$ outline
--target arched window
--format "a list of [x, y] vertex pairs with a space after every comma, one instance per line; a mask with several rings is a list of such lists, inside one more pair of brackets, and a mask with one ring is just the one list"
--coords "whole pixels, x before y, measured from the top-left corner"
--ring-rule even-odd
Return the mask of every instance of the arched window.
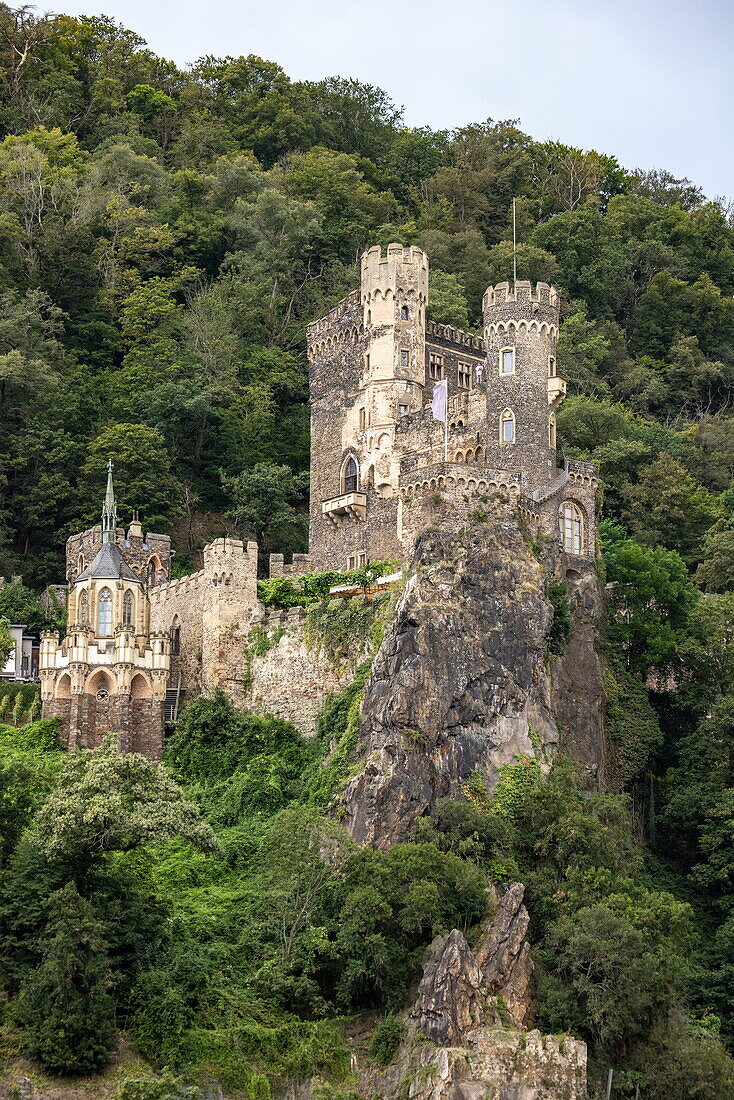
[[83, 589], [80, 596], [79, 605], [79, 622], [84, 625], [88, 623], [88, 590]]
[[559, 508], [559, 531], [562, 548], [567, 553], [577, 555], [582, 554], [583, 538], [583, 519], [581, 511], [577, 505], [570, 501], [564, 501]]
[[347, 461], [343, 469], [342, 486], [343, 493], [349, 493], [358, 491], [358, 471], [357, 464], [352, 456]]
[[365, 408], [359, 408], [359, 429], [364, 430], [366, 426], [366, 412]]
[[170, 652], [172, 656], [178, 655], [180, 652], [180, 625], [177, 617], [174, 617], [170, 634]]
[[500, 444], [512, 444], [516, 442], [515, 419], [514, 414], [511, 409], [506, 409], [502, 414], [500, 420]]
[[83, 572], [84, 568], [84, 559], [82, 554], [80, 554], [78, 559], [77, 570], [77, 577]]
[[123, 625], [128, 626], [133, 626], [133, 595], [129, 590], [125, 592], [123, 600]]
[[515, 373], [515, 350], [511, 347], [500, 349], [500, 373], [504, 375]]
[[551, 413], [549, 419], [549, 445], [552, 449], [556, 447], [556, 420], [555, 413]]
[[101, 637], [109, 637], [112, 633], [112, 596], [111, 592], [107, 587], [100, 591], [98, 602], [98, 635]]
[[409, 320], [409, 310], [407, 305], [402, 305], [400, 312], [400, 316], [401, 320]]
[[147, 572], [147, 580], [149, 585], [154, 586], [159, 582], [159, 563], [157, 557], [153, 557], [148, 561]]
[[552, 355], [548, 360], [548, 376], [552, 378], [556, 376], [556, 360]]

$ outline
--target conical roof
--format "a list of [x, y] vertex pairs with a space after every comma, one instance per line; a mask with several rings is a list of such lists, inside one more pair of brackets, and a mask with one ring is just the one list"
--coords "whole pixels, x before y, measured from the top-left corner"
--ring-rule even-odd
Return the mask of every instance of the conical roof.
[[141, 580], [124, 560], [118, 546], [111, 542], [104, 542], [91, 563], [77, 578], [77, 582], [89, 579], [121, 579], [135, 582], [141, 584]]

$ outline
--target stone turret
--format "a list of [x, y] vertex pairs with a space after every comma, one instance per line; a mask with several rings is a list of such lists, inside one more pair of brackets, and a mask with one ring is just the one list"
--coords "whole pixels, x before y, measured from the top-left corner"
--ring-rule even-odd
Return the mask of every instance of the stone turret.
[[556, 463], [555, 410], [565, 394], [565, 382], [557, 376], [556, 362], [559, 315], [559, 299], [556, 289], [544, 283], [538, 283], [534, 290], [529, 280], [519, 280], [513, 285], [505, 282], [487, 289], [483, 301], [486, 361], [488, 452], [490, 462], [501, 468], [521, 470], [524, 489], [531, 491], [548, 482], [554, 475]]

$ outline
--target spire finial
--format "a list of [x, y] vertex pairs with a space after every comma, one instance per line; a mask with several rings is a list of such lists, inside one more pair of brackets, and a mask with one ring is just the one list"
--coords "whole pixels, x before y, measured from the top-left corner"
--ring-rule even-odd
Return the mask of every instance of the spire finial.
[[108, 460], [108, 472], [106, 492], [102, 510], [102, 542], [114, 542], [116, 538], [116, 534], [117, 518], [113, 484], [113, 461], [111, 456]]

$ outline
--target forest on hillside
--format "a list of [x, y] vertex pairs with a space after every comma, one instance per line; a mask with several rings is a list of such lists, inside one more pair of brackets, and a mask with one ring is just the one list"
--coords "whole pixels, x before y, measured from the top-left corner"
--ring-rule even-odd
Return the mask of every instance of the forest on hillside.
[[[371, 1057], [388, 1061], [400, 1038], [399, 1012], [431, 936], [481, 917], [485, 882], [526, 882], [534, 942], [538, 1027], [589, 1041], [594, 1081], [615, 1065], [615, 1098], [734, 1098], [734, 640], [734, 223], [730, 206], [660, 168], [631, 169], [602, 153], [532, 139], [517, 120], [484, 120], [451, 132], [407, 128], [386, 91], [344, 77], [295, 82], [274, 62], [254, 57], [200, 58], [186, 71], [153, 54], [135, 32], [103, 17], [46, 16], [0, 3], [0, 575], [24, 578], [0, 591], [0, 614], [42, 628], [38, 591], [64, 577], [64, 540], [98, 518], [108, 456], [113, 454], [121, 522], [138, 506], [146, 527], [173, 535], [178, 570], [193, 568], [203, 542], [227, 531], [256, 536], [264, 552], [305, 549], [309, 435], [305, 327], [357, 285], [359, 254], [372, 243], [416, 243], [431, 257], [429, 318], [479, 331], [484, 287], [512, 276], [511, 201], [517, 199], [518, 276], [555, 283], [563, 298], [558, 368], [570, 385], [557, 422], [562, 451], [597, 462], [602, 485], [600, 571], [610, 588], [604, 655], [614, 782], [589, 797], [573, 764], [560, 757], [545, 783], [531, 761], [509, 765], [493, 802], [469, 783], [464, 803], [440, 804], [409, 842], [382, 853], [348, 846], [324, 811], [345, 778], [366, 671], [326, 708], [313, 743], [282, 722], [237, 714], [221, 696], [192, 705], [167, 749], [166, 769], [101, 750], [65, 759], [48, 723], [0, 727], [0, 987], [0, 1061], [25, 1053], [54, 1073], [88, 1073], [106, 1066], [121, 1032], [154, 1068], [168, 1068], [162, 1084], [120, 1084], [120, 1100], [198, 1096], [195, 1082], [211, 1074], [237, 1095], [265, 1099], [277, 1077], [322, 1075], [320, 1098], [355, 1097], [340, 1021], [368, 1012], [377, 1022]], [[564, 593], [554, 592], [558, 627], [564, 620]], [[326, 846], [339, 854], [328, 867], [317, 856]]]

